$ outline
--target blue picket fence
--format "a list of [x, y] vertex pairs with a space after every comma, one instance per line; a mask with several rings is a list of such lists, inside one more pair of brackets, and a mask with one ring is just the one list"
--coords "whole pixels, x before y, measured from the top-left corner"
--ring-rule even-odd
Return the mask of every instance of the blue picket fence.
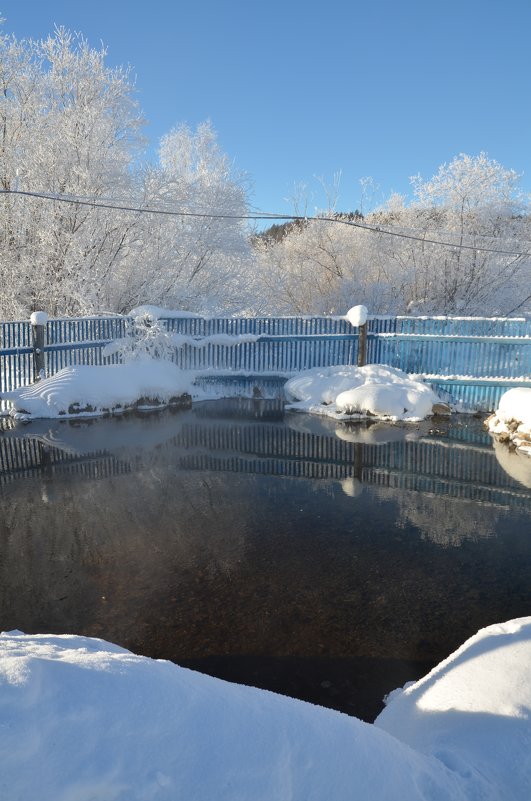
[[[531, 322], [522, 318], [372, 317], [368, 321], [367, 362], [385, 364], [422, 376], [449, 400], [465, 409], [492, 410], [508, 386], [531, 386]], [[358, 330], [342, 317], [221, 318], [176, 317], [161, 320], [167, 330], [198, 341], [175, 348], [174, 361], [181, 367], [199, 372], [199, 381], [220, 387], [230, 384], [234, 392], [245, 392], [245, 386], [254, 387], [261, 381], [280, 387], [287, 377], [301, 370], [358, 362]], [[117, 363], [119, 356], [105, 357], [104, 348], [111, 342], [129, 335], [129, 319], [118, 316], [49, 320], [46, 329], [46, 371], [49, 376], [67, 365]], [[0, 393], [33, 382], [34, 376], [31, 325], [27, 322], [7, 322], [0, 325]], [[216, 342], [218, 335], [257, 338], [252, 341]], [[229, 391], [221, 387], [219, 394]]]

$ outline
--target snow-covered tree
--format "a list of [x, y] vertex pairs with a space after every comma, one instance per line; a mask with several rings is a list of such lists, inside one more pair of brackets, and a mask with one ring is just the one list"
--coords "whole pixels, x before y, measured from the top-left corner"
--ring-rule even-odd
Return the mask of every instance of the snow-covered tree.
[[[82, 37], [58, 28], [54, 35], [41, 42], [17, 41], [9, 36], [0, 40], [3, 92], [0, 102], [3, 136], [1, 162], [3, 188], [41, 192], [96, 201], [129, 191], [131, 178], [129, 167], [142, 142], [140, 133], [142, 121], [127, 71], [105, 67], [105, 50], [93, 50]], [[53, 314], [82, 312], [93, 309], [106, 301], [106, 285], [116, 264], [127, 255], [134, 220], [118, 213], [79, 204], [12, 195], [3, 197], [4, 236], [0, 255], [2, 314], [19, 315], [39, 306]]]
[[[402, 197], [393, 195], [383, 207], [366, 215], [358, 226], [359, 220], [328, 222], [318, 219], [290, 229], [283, 238], [272, 241], [265, 236], [258, 239], [257, 249], [265, 295], [282, 312], [335, 312], [361, 302], [375, 313], [468, 314], [504, 314], [516, 309], [525, 310], [526, 287], [531, 283], [531, 258], [525, 254], [531, 252], [531, 217], [518, 189], [518, 175], [482, 154], [477, 157], [459, 156], [447, 165], [443, 165], [431, 180], [425, 182], [418, 176], [412, 179], [414, 199], [408, 206]], [[327, 210], [320, 217], [337, 217], [333, 211]]]
[[244, 273], [249, 254], [249, 244], [244, 219], [247, 209], [246, 176], [235, 175], [227, 158], [218, 145], [215, 133], [210, 123], [203, 123], [193, 132], [186, 126], [178, 126], [161, 140], [159, 164], [143, 171], [143, 198], [147, 206], [171, 212], [180, 212], [183, 216], [145, 215], [142, 247], [143, 261], [151, 266], [149, 274], [139, 265], [127, 282], [122, 282], [119, 306], [125, 308], [137, 305], [148, 295], [151, 303], [166, 303], [178, 308], [200, 311], [234, 311], [247, 304], [247, 284]]
[[422, 237], [429, 238], [432, 231], [436, 238], [450, 242], [456, 247], [426, 245], [420, 242], [423, 255], [428, 248], [432, 249], [424, 261], [432, 267], [425, 274], [422, 291], [410, 298], [410, 305], [420, 304], [423, 310], [438, 310], [447, 313], [480, 313], [502, 312], [507, 294], [517, 292], [525, 264], [525, 257], [509, 254], [523, 249], [519, 241], [525, 239], [529, 222], [523, 215], [523, 201], [518, 188], [519, 175], [481, 153], [477, 158], [462, 154], [448, 164], [440, 167], [438, 173], [430, 181], [424, 181], [418, 176], [412, 179], [416, 200], [404, 215], [403, 221], [422, 231]]
[[[129, 70], [107, 68], [105, 49], [93, 50], [83, 37], [60, 28], [45, 41], [18, 40], [6, 35], [0, 37], [0, 190], [47, 193], [53, 200], [14, 194], [0, 195], [0, 318], [26, 317], [36, 307], [55, 315], [92, 313], [100, 311], [124, 311], [145, 302], [205, 310], [219, 309], [225, 303], [238, 308], [244, 296], [243, 261], [247, 252], [247, 240], [241, 217], [246, 211], [246, 186], [242, 176], [233, 176], [227, 159], [221, 152], [210, 124], [202, 124], [195, 133], [181, 126], [162, 139], [159, 165], [141, 164], [143, 120], [135, 96]], [[158, 215], [102, 207], [102, 205], [163, 209], [207, 217]]]

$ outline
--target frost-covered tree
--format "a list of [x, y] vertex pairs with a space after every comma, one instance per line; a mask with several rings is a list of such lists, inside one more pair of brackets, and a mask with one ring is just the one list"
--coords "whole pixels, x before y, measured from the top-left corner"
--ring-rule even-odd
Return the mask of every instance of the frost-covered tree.
[[[360, 221], [354, 214], [350, 220], [347, 215], [339, 215], [331, 211], [324, 212], [317, 219], [309, 220], [291, 228], [282, 239], [273, 242], [266, 237], [259, 238], [255, 244], [259, 278], [263, 288], [256, 294], [262, 298], [262, 312], [269, 310], [283, 314], [341, 314], [353, 303], [365, 303], [372, 311], [379, 310], [382, 298], [374, 297], [374, 288], [382, 277], [373, 261], [365, 260], [366, 244], [358, 229], [348, 223]], [[384, 290], [380, 284], [379, 293]]]
[[[2, 93], [0, 100], [0, 119], [3, 133], [0, 160], [3, 188], [59, 194], [68, 197], [98, 200], [129, 191], [131, 178], [129, 167], [141, 143], [140, 132], [142, 121], [127, 71], [105, 67], [105, 50], [92, 50], [83, 38], [60, 29], [45, 41], [21, 41], [5, 36], [0, 40]], [[81, 205], [14, 195], [1, 198], [4, 233], [0, 255], [2, 315], [17, 316], [39, 306], [53, 314], [82, 312], [93, 309], [106, 301], [106, 287], [116, 265], [128, 254], [134, 220], [118, 213]]]
[[429, 181], [424, 181], [418, 176], [412, 179], [416, 200], [403, 215], [403, 221], [422, 231], [422, 236], [428, 239], [432, 230], [437, 238], [456, 244], [454, 248], [420, 244], [423, 255], [429, 247], [432, 252], [424, 259], [431, 269], [425, 270], [421, 291], [413, 293], [409, 303], [425, 310], [440, 310], [446, 313], [489, 313], [502, 311], [508, 294], [516, 293], [525, 271], [525, 256], [510, 255], [511, 251], [518, 253], [528, 231], [528, 220], [525, 216], [522, 196], [518, 189], [519, 175], [481, 153], [477, 158], [462, 154], [449, 164], [441, 166], [437, 174]]
[[[317, 220], [289, 229], [284, 237], [276, 242], [260, 237], [256, 247], [266, 297], [282, 312], [338, 312], [355, 303], [363, 303], [375, 313], [470, 314], [502, 314], [526, 308], [526, 288], [531, 282], [531, 221], [529, 212], [518, 190], [518, 175], [482, 154], [477, 157], [462, 155], [442, 167], [430, 181], [424, 181], [418, 176], [412, 179], [414, 200], [408, 205], [401, 196], [392, 196], [384, 206], [366, 215], [360, 228], [353, 219], [330, 222]], [[322, 217], [334, 217], [334, 211], [322, 212]]]
[[145, 216], [142, 246], [143, 262], [152, 265], [148, 275], [140, 263], [127, 282], [122, 282], [119, 307], [129, 308], [148, 296], [153, 304], [164, 303], [176, 308], [198, 311], [235, 311], [248, 303], [245, 269], [249, 255], [249, 243], [243, 218], [247, 212], [246, 180], [244, 176], [234, 174], [226, 155], [221, 152], [211, 123], [202, 123], [193, 131], [186, 126], [178, 126], [161, 140], [159, 164], [145, 169], [142, 177], [144, 202], [147, 206], [182, 214], [182, 216]]
[[[135, 96], [129, 71], [105, 66], [106, 49], [93, 50], [83, 37], [60, 28], [45, 41], [18, 40], [5, 34], [0, 39], [0, 189], [47, 193], [55, 200], [6, 193], [0, 196], [0, 318], [24, 317], [38, 307], [56, 316], [111, 311], [123, 312], [144, 302], [207, 310], [231, 303], [233, 309], [243, 302], [242, 262], [246, 254], [247, 241], [241, 221], [232, 218], [246, 214], [246, 186], [241, 176], [233, 176], [226, 157], [221, 153], [212, 127], [206, 123], [193, 132], [185, 128], [177, 128], [162, 140], [159, 165], [141, 165], [143, 120]], [[189, 214], [205, 213], [207, 217], [176, 217], [104, 208], [100, 205], [179, 211]]]

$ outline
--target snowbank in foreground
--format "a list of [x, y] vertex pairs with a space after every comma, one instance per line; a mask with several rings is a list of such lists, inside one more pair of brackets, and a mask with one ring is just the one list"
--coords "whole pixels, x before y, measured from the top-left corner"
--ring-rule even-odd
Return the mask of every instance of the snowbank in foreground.
[[369, 365], [358, 367], [348, 365], [312, 369], [299, 374], [286, 383], [285, 390], [288, 400], [292, 401], [290, 408], [328, 416], [338, 419], [350, 419], [354, 416], [358, 417], [375, 416], [382, 419], [415, 421], [423, 419], [432, 413], [434, 404], [440, 403], [439, 399], [430, 387], [412, 379], [402, 371], [383, 365]]
[[16, 632], [0, 634], [0, 705], [3, 711], [0, 732], [0, 787], [5, 797], [19, 801], [213, 801], [328, 801], [390, 801], [493, 800], [528, 801], [531, 791], [529, 757], [531, 730], [531, 617], [482, 630], [427, 677], [403, 692], [397, 691], [374, 726], [339, 713], [257, 689], [230, 684], [162, 661], [143, 658], [101, 640], [73, 636], [29, 635]]
[[147, 360], [121, 365], [66, 367], [51, 377], [14, 391], [2, 394], [2, 399], [8, 400], [11, 406], [10, 415], [22, 418], [50, 418], [76, 416], [95, 416], [110, 412], [121, 412], [136, 405], [147, 407], [170, 403], [191, 392], [191, 387], [194, 376], [184, 372], [169, 362]]
[[531, 388], [512, 388], [504, 393], [500, 399], [498, 408], [492, 416], [487, 419], [486, 423], [490, 432], [498, 437], [501, 441], [509, 440], [521, 451], [531, 456]]
[[531, 761], [530, 757], [531, 725], [531, 616], [488, 627], [478, 632], [423, 679], [402, 691], [396, 691], [389, 696], [388, 705], [376, 720], [376, 725], [422, 753], [435, 756], [451, 770], [466, 779], [476, 775], [484, 777], [489, 787], [499, 787], [496, 798], [516, 800], [531, 798]]

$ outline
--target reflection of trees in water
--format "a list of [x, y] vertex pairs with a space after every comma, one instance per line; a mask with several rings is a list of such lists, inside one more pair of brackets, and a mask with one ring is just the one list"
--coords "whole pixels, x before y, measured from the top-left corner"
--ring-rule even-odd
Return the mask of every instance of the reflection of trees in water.
[[421, 533], [422, 538], [442, 546], [461, 546], [465, 540], [477, 541], [493, 536], [496, 531], [497, 519], [503, 511], [491, 506], [486, 514], [486, 508], [472, 501], [444, 496], [429, 495], [418, 492], [407, 492], [401, 491], [396, 497], [399, 513], [397, 525], [404, 528], [414, 525]]

